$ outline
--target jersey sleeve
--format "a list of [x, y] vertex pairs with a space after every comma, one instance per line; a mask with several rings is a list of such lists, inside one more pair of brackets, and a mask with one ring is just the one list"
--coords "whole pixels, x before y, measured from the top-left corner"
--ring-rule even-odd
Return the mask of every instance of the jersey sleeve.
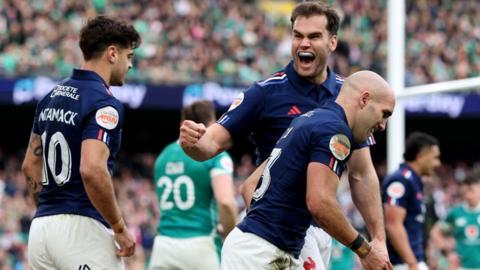
[[362, 148], [372, 146], [376, 144], [376, 142], [373, 134], [371, 134], [367, 139], [367, 140], [359, 144], [358, 143], [354, 143], [353, 150], [361, 149]]
[[107, 101], [103, 101], [88, 114], [84, 120], [84, 127], [82, 133], [82, 140], [89, 139], [96, 139], [104, 142], [109, 147], [114, 144], [119, 144], [123, 122], [123, 106], [119, 102]]
[[226, 128], [234, 139], [240, 137], [247, 135], [252, 132], [255, 126], [259, 121], [263, 107], [264, 107], [265, 97], [263, 89], [259, 85], [255, 84], [235, 98], [227, 112], [216, 122]]
[[223, 175], [226, 174], [232, 176], [233, 172], [233, 162], [230, 156], [226, 152], [222, 152], [222, 153], [218, 155], [210, 160], [210, 177], [212, 178], [219, 175]]
[[410, 191], [412, 187], [406, 179], [402, 177], [396, 177], [387, 182], [383, 188], [384, 196], [384, 203], [391, 205], [395, 205], [403, 208], [407, 208], [408, 204], [408, 198]]
[[345, 163], [351, 151], [351, 139], [348, 135], [349, 133], [347, 128], [342, 125], [334, 124], [336, 123], [328, 123], [315, 127], [310, 144], [311, 153], [310, 154], [310, 162], [318, 162], [328, 166], [339, 178], [341, 175], [345, 167]]

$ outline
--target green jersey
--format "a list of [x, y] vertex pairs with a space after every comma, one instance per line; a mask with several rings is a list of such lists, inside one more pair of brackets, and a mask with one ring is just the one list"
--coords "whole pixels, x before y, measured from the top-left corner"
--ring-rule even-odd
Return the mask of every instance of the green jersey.
[[456, 241], [456, 251], [460, 257], [462, 267], [469, 268], [480, 268], [480, 237], [479, 233], [480, 225], [480, 207], [471, 210], [467, 205], [458, 205], [449, 212], [445, 221], [452, 233], [452, 234]]
[[348, 248], [334, 239], [332, 239], [332, 251], [329, 269], [334, 270], [354, 269], [355, 259], [353, 251], [352, 251]]
[[177, 141], [167, 146], [157, 158], [154, 167], [154, 180], [160, 211], [160, 220], [157, 229], [158, 234], [170, 237], [179, 238], [188, 238], [192, 237], [214, 235], [218, 221], [218, 213], [216, 201], [214, 197], [212, 186], [212, 178], [221, 174], [232, 174], [233, 168], [232, 160], [226, 152], [222, 153], [211, 159], [203, 162], [199, 162], [192, 159], [186, 155]]

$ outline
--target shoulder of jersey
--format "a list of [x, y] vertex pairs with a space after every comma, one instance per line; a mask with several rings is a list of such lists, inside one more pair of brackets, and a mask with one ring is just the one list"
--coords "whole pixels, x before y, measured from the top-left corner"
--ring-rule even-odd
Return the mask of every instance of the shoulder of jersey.
[[279, 71], [281, 72], [274, 73], [273, 75], [266, 79], [258, 82], [256, 83], [261, 87], [267, 87], [267, 86], [283, 84], [288, 81], [288, 79], [287, 74], [283, 71]]
[[335, 74], [335, 76], [336, 84], [341, 87], [344, 83], [345, 81], [345, 77], [341, 76], [337, 74]]

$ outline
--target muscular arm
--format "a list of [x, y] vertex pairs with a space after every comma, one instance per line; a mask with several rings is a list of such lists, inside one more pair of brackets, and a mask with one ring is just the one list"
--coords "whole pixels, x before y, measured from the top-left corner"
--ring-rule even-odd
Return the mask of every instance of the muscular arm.
[[308, 165], [307, 174], [307, 185], [306, 202], [308, 208], [316, 222], [328, 233], [333, 237], [346, 246], [347, 246], [357, 237], [358, 233], [348, 221], [343, 212], [336, 199], [336, 193], [339, 182], [338, 177], [326, 166], [320, 163], [312, 162]]
[[406, 264], [407, 263], [410, 267], [416, 267], [417, 263], [416, 257], [410, 247], [408, 236], [403, 223], [405, 219], [406, 214], [406, 210], [401, 207], [393, 205], [385, 204], [386, 231], [390, 242], [396, 251], [400, 256]]
[[[306, 199], [307, 207], [317, 223], [329, 234], [345, 246], [349, 246], [356, 237], [358, 233], [348, 221], [343, 212], [336, 199], [336, 193], [339, 182], [338, 178], [326, 165], [312, 161], [308, 166], [307, 173], [307, 190]], [[377, 248], [373, 241], [369, 243], [373, 249], [364, 257], [360, 259], [364, 268], [368, 270], [373, 269], [393, 269], [388, 257], [384, 254], [383, 250]]]
[[82, 142], [81, 151], [80, 171], [85, 188], [86, 191], [90, 200], [94, 206], [106, 220], [110, 224], [112, 225], [118, 222], [121, 218], [121, 212], [115, 198], [114, 190], [112, 180], [108, 170], [107, 163], [109, 155], [109, 149], [103, 142], [93, 139], [87, 139]]
[[252, 196], [258, 183], [267, 163], [266, 159], [261, 165], [257, 167], [255, 171], [244, 181], [240, 187], [241, 194], [244, 200], [246, 208], [250, 208], [250, 204], [252, 199]]
[[192, 158], [198, 161], [204, 161], [209, 159], [228, 149], [233, 145], [233, 141], [228, 130], [223, 127], [222, 125], [215, 123], [206, 128], [203, 124], [198, 124], [189, 120], [184, 120], [180, 128], [180, 137], [179, 135], [180, 144], [184, 151]]
[[381, 204], [379, 181], [371, 160], [370, 151], [368, 147], [364, 147], [364, 148], [354, 151], [348, 163], [349, 173], [349, 181], [352, 195], [352, 199], [362, 216], [366, 224], [368, 231], [373, 239], [381, 242], [385, 242], [385, 232], [384, 221]]
[[22, 169], [26, 179], [28, 186], [29, 193], [34, 200], [35, 205], [39, 204], [38, 203], [38, 195], [42, 188], [41, 181], [42, 181], [43, 165], [43, 151], [42, 142], [40, 136], [32, 132], [30, 139], [22, 166]]
[[133, 236], [127, 229], [121, 214], [121, 212], [116, 200], [112, 180], [107, 167], [108, 158], [110, 153], [108, 147], [101, 141], [94, 139], [87, 139], [82, 142], [81, 151], [80, 172], [85, 189], [88, 196], [93, 205], [111, 226], [115, 234], [115, 240], [119, 247], [117, 250], [117, 256], [125, 257], [132, 256], [135, 251], [135, 240]]
[[234, 190], [233, 181], [232, 177], [228, 174], [221, 174], [213, 177], [212, 182], [212, 187], [214, 194], [215, 198], [217, 202], [219, 214], [219, 223], [222, 225], [223, 229], [222, 235], [226, 236], [236, 226], [237, 207], [234, 196]]

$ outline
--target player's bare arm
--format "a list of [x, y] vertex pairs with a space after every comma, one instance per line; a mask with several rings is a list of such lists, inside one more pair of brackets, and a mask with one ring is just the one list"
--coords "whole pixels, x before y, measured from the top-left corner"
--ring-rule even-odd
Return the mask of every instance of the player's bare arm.
[[252, 199], [253, 194], [267, 163], [266, 159], [261, 165], [257, 167], [255, 171], [244, 181], [240, 187], [241, 194], [243, 199], [244, 199], [245, 205], [247, 209], [250, 208], [250, 204]]
[[107, 163], [110, 151], [107, 146], [101, 141], [93, 139], [87, 139], [82, 142], [81, 152], [80, 171], [86, 192], [89, 198], [94, 206], [111, 226], [115, 234], [115, 239], [121, 248], [117, 252], [117, 256], [127, 257], [133, 255], [135, 251], [135, 240], [128, 230], [122, 217], [121, 212], [116, 200], [112, 180], [107, 167]]
[[219, 224], [221, 224], [223, 229], [222, 234], [223, 237], [226, 237], [230, 231], [234, 229], [237, 221], [236, 219], [237, 215], [237, 205], [235, 199], [233, 181], [232, 177], [228, 174], [221, 174], [213, 177], [212, 182], [212, 187], [216, 201], [218, 206]]
[[212, 124], [207, 128], [202, 124], [195, 123], [194, 121], [188, 120], [184, 120], [180, 128], [180, 134], [179, 138], [180, 144], [185, 152], [192, 158], [198, 161], [204, 161], [209, 159], [230, 148], [233, 144], [233, 140], [229, 132], [222, 126], [216, 123]]
[[339, 183], [339, 179], [336, 174], [331, 171], [326, 165], [312, 161], [308, 166], [307, 173], [307, 187], [306, 202], [309, 210], [317, 223], [327, 232], [333, 237], [346, 246], [358, 245], [359, 247], [356, 251], [357, 255], [361, 258], [362, 264], [366, 269], [391, 269], [392, 267], [388, 259], [378, 249], [374, 248], [364, 240], [357, 240], [359, 234], [348, 221], [343, 212], [336, 199], [336, 193]]
[[404, 221], [406, 216], [406, 210], [402, 207], [394, 205], [384, 204], [385, 210], [386, 230], [389, 240], [391, 244], [403, 260], [403, 261], [409, 265], [409, 269], [417, 269], [417, 260], [411, 248], [406, 230], [404, 225]]
[[31, 133], [30, 141], [29, 142], [26, 153], [22, 168], [24, 174], [27, 182], [29, 193], [32, 197], [34, 202], [36, 206], [38, 202], [38, 195], [42, 188], [42, 184], [41, 183], [42, 179], [43, 157], [43, 149], [42, 142], [40, 136], [34, 133]]
[[351, 191], [353, 201], [364, 219], [368, 230], [372, 238], [384, 243], [386, 242], [383, 214], [381, 204], [379, 180], [373, 165], [368, 147], [364, 147], [353, 152], [348, 162], [349, 176], [349, 180]]

